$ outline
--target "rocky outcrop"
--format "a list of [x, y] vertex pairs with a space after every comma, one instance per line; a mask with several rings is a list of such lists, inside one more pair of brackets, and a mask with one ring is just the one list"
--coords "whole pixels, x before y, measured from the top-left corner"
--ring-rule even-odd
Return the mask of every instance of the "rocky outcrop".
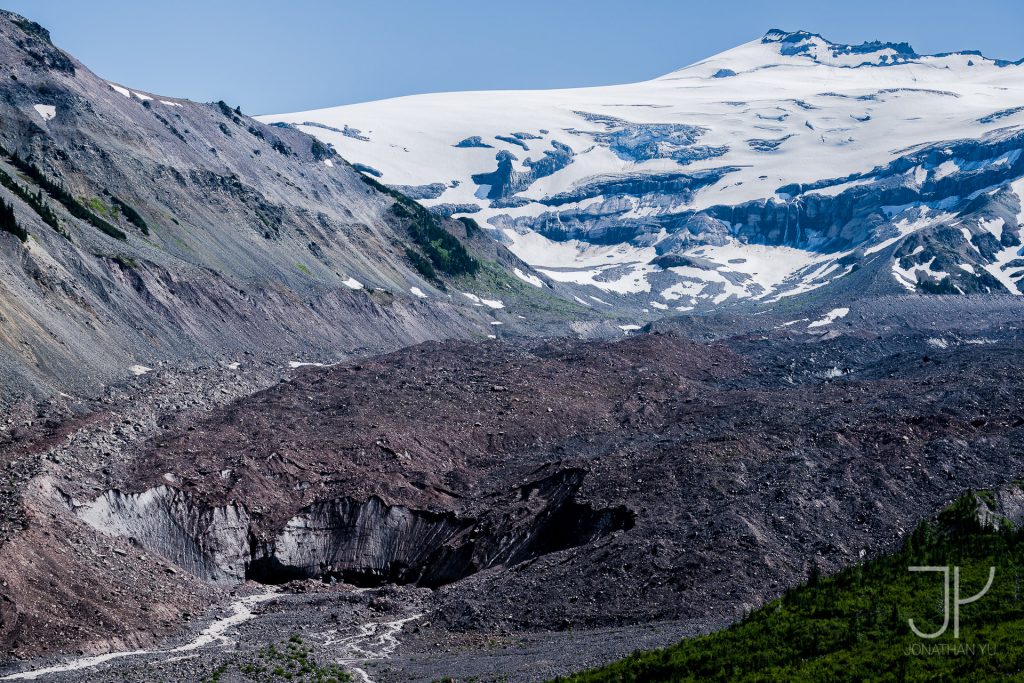
[[441, 196], [449, 186], [443, 183], [432, 183], [432, 184], [412, 186], [406, 185], [399, 185], [393, 186], [393, 189], [413, 199], [421, 200], [422, 199], [435, 199]]
[[492, 172], [472, 175], [472, 181], [481, 186], [481, 195], [489, 199], [496, 200], [512, 196], [530, 187], [536, 180], [551, 175], [572, 163], [574, 152], [570, 147], [557, 141], [552, 141], [552, 149], [544, 150], [540, 159], [526, 158], [521, 164], [528, 169], [524, 171], [515, 170], [513, 162], [519, 159], [508, 150], [501, 150], [494, 156], [499, 166]]

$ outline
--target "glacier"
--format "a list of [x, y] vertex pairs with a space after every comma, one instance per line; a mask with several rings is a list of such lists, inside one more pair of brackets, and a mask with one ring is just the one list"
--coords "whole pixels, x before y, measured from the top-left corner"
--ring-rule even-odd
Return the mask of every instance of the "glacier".
[[[895, 291], [958, 293], [997, 291], [1020, 294], [1019, 180], [1024, 174], [1024, 65], [969, 51], [922, 56], [905, 43], [835, 44], [812, 32], [772, 30], [757, 39], [652, 80], [616, 86], [549, 90], [439, 93], [263, 117], [264, 122], [294, 126], [331, 144], [357, 168], [373, 169], [387, 185], [408, 191], [424, 205], [444, 215], [470, 215], [520, 257], [555, 280], [593, 286], [595, 296], [611, 295], [639, 305], [689, 310], [731, 301], [772, 301], [831, 284], [880, 254], [892, 262], [885, 269], [885, 286]], [[999, 233], [979, 226], [995, 216], [1001, 220]]]

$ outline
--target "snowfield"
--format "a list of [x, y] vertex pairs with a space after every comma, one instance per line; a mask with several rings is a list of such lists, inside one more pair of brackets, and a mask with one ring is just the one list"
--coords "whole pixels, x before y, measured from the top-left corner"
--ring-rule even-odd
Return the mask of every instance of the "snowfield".
[[[609, 294], [694, 304], [802, 293], [849, 273], [839, 261], [846, 254], [811, 243], [759, 244], [726, 220], [719, 236], [709, 237], [708, 227], [684, 223], [694, 212], [758, 201], [787, 202], [794, 186], [823, 202], [877, 181], [865, 176], [924, 145], [945, 141], [976, 140], [996, 131], [1024, 127], [1024, 65], [991, 60], [978, 54], [917, 55], [904, 44], [835, 45], [814, 34], [771, 31], [763, 37], [647, 82], [616, 86], [538, 91], [463, 92], [421, 95], [318, 110], [261, 117], [264, 122], [294, 126], [333, 145], [347, 161], [379, 169], [382, 182], [395, 186], [435, 186], [441, 189], [420, 200], [425, 206], [460, 205], [479, 209], [470, 214], [523, 259], [553, 280], [590, 285]], [[953, 159], [898, 172], [900, 181], [918, 189], [982, 166], [1014, 166], [1021, 150], [981, 162]], [[704, 264], [678, 271], [651, 262], [664, 252], [698, 256]], [[887, 248], [909, 233], [900, 233], [859, 246]], [[629, 235], [612, 245], [604, 235], [616, 228]], [[890, 207], [895, 222], [908, 207]], [[651, 190], [659, 182], [670, 183], [669, 190]], [[908, 232], [923, 225], [904, 220]], [[904, 285], [907, 274], [893, 271]]]

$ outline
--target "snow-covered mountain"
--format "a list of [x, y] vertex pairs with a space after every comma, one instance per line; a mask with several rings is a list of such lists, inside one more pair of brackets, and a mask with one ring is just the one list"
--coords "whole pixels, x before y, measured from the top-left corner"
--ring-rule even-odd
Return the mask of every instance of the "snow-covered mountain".
[[651, 81], [599, 88], [431, 94], [263, 118], [264, 122], [295, 126], [329, 143], [358, 168], [446, 215], [472, 214], [518, 255], [552, 280], [588, 284], [646, 307], [682, 310], [737, 299], [771, 300], [823, 286], [871, 262], [881, 289], [942, 292], [1019, 291], [1021, 200], [1024, 190], [1024, 64], [990, 59], [974, 52], [919, 56], [905, 43], [834, 44], [813, 33], [773, 31], [756, 40]]

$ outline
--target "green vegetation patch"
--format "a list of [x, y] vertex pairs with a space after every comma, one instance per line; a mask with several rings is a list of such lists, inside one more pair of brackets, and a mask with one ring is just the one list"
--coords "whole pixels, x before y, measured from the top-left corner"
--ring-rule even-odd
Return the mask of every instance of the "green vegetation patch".
[[111, 202], [118, 210], [130, 223], [136, 227], [145, 235], [150, 235], [148, 225], [139, 213], [131, 206], [116, 196], [110, 195]]
[[360, 175], [363, 182], [377, 190], [394, 198], [396, 202], [392, 207], [392, 212], [402, 220], [419, 251], [407, 248], [407, 257], [422, 275], [426, 270], [411, 254], [422, 252], [436, 274], [431, 279], [436, 279], [437, 271], [451, 276], [476, 274], [481, 264], [468, 252], [463, 244], [443, 227], [435, 216], [415, 201], [403, 194], [387, 187], [366, 175]]
[[226, 674], [231, 671], [238, 671], [248, 680], [264, 683], [347, 683], [353, 680], [352, 676], [341, 667], [334, 664], [323, 665], [316, 661], [312, 650], [299, 635], [292, 635], [287, 641], [261, 649], [252, 657], [246, 660], [237, 659], [220, 666], [208, 677], [203, 679], [203, 683], [217, 683]]
[[428, 280], [437, 281], [438, 279], [437, 273], [432, 264], [425, 256], [411, 248], [407, 247], [405, 250], [406, 257], [421, 276]]
[[578, 319], [581, 315], [606, 316], [612, 318], [610, 314], [555, 295], [548, 287], [538, 288], [510, 274], [506, 267], [492, 260], [481, 260], [481, 267], [470, 282], [468, 278], [456, 280], [456, 286], [480, 295], [505, 300], [514, 295], [517, 308], [524, 312], [530, 309], [559, 317]]
[[[655, 651], [636, 653], [613, 664], [556, 680], [575, 683], [682, 681], [989, 681], [1011, 676], [1020, 681], [1024, 667], [1024, 532], [1005, 523], [999, 529], [983, 528], [978, 520], [979, 502], [987, 498], [968, 493], [942, 512], [936, 522], [920, 524], [898, 552], [844, 570], [829, 578], [820, 578], [813, 566], [807, 582], [757, 610], [729, 628]], [[959, 637], [955, 635], [954, 595], [956, 584], [962, 601], [980, 593], [995, 567], [992, 585], [977, 601], [959, 606]], [[948, 567], [950, 576], [949, 599], [944, 599], [944, 572], [909, 571], [909, 567]], [[922, 638], [911, 630], [909, 619], [921, 634], [940, 633], [948, 607], [950, 615], [946, 630], [934, 638]], [[954, 581], [954, 567], [959, 567], [959, 584]]]
[[56, 215], [45, 200], [42, 190], [33, 193], [26, 187], [22, 185], [0, 168], [0, 183], [32, 208], [45, 223], [59, 232], [64, 234]]
[[87, 200], [88, 207], [93, 210], [97, 214], [106, 217], [113, 218], [113, 210], [105, 204], [100, 198], [95, 197]]
[[49, 178], [35, 165], [20, 158], [17, 153], [11, 153], [0, 147], [0, 152], [7, 156], [12, 164], [22, 172], [54, 199], [64, 205], [71, 215], [89, 223], [109, 236], [119, 240], [126, 241], [128, 235], [99, 216], [80, 202], [64, 188]]
[[28, 234], [25, 228], [17, 222], [12, 205], [0, 200], [0, 231], [9, 233], [15, 236], [22, 242], [26, 242], [28, 238]]

